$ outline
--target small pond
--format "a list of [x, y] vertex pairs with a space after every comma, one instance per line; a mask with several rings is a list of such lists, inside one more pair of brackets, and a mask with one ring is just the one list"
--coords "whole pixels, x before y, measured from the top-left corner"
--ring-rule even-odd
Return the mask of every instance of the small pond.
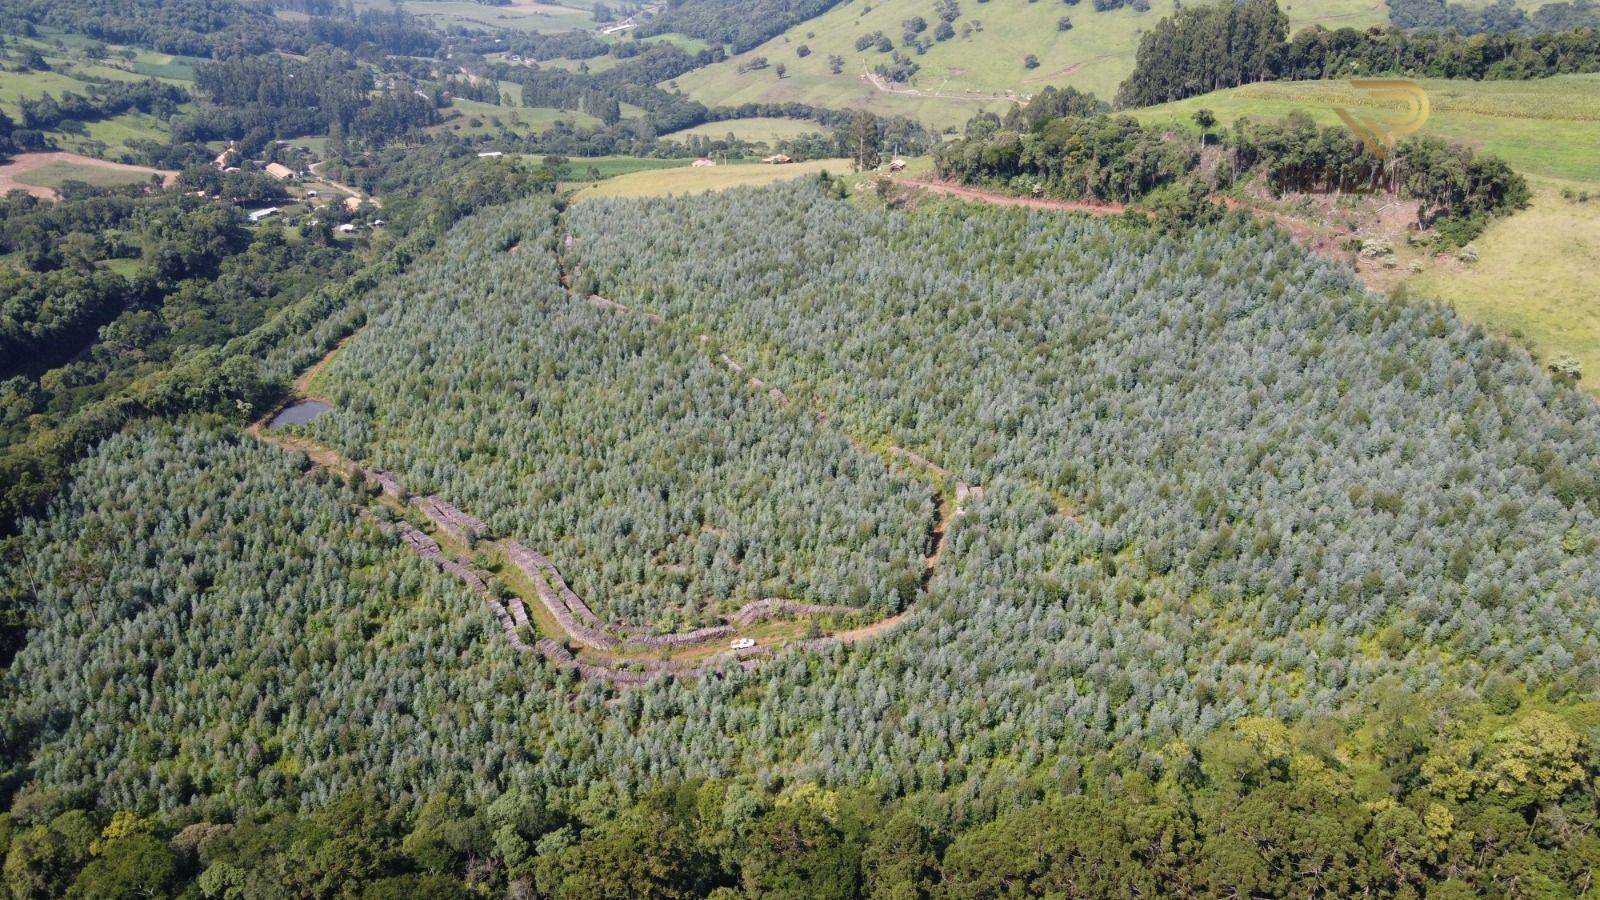
[[291, 425], [302, 425], [312, 421], [331, 409], [330, 404], [317, 400], [305, 400], [286, 407], [271, 419], [267, 426], [269, 430]]

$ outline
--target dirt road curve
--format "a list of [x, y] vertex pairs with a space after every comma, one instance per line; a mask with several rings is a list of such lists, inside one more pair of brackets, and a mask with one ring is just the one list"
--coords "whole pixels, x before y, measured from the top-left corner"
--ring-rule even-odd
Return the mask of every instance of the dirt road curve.
[[1063, 200], [1016, 196], [969, 187], [945, 181], [913, 179], [900, 179], [899, 184], [961, 199], [1003, 206], [1011, 206], [1058, 211], [1084, 212], [1097, 215], [1119, 215], [1127, 209], [1123, 204]]
[[176, 177], [176, 172], [141, 166], [111, 162], [64, 151], [52, 151], [19, 154], [10, 162], [0, 166], [0, 196], [16, 188], [43, 199], [55, 199], [58, 193], [52, 188], [21, 183], [15, 179], [21, 175], [52, 163], [65, 163], [126, 172], [162, 175], [164, 184], [170, 184]]

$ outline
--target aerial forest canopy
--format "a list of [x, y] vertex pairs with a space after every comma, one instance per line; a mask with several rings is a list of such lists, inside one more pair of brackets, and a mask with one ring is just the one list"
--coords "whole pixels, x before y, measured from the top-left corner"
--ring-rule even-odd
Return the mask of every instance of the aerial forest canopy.
[[597, 611], [649, 624], [710, 624], [705, 615], [774, 595], [897, 612], [916, 588], [931, 506], [928, 489], [855, 451], [838, 433], [751, 392], [708, 358], [697, 337], [573, 301], [563, 289], [553, 253], [554, 225], [537, 210], [514, 209], [476, 216], [473, 229], [450, 243], [455, 252], [414, 268], [398, 287], [408, 299], [373, 315], [366, 331], [347, 343], [319, 377], [336, 410], [310, 426], [309, 433], [355, 459], [370, 460], [422, 494], [438, 493], [483, 517], [497, 533], [514, 534], [560, 560], [574, 587]]
[[[37, 630], [6, 676], [7, 736], [30, 804], [160, 810], [197, 819], [315, 806], [360, 785], [403, 805], [437, 789], [483, 805], [514, 783], [557, 802], [623, 802], [663, 779], [708, 775], [955, 792], [975, 816], [985, 803], [1078, 784], [1087, 762], [1160, 776], [1215, 730], [1249, 713], [1296, 721], [1361, 709], [1387, 686], [1514, 696], [1535, 686], [1551, 704], [1591, 696], [1600, 680], [1596, 656], [1600, 473], [1594, 403], [1442, 309], [1378, 299], [1279, 235], [1238, 220], [1171, 235], [1136, 225], [1002, 209], [866, 212], [808, 183], [683, 200], [585, 202], [556, 217], [544, 201], [493, 209], [467, 220], [417, 266], [364, 294], [355, 312], [370, 323], [325, 376], [339, 412], [310, 431], [479, 506], [500, 526], [550, 540], [576, 578], [645, 577], [661, 534], [627, 534], [620, 522], [656, 528], [661, 491], [705, 490], [706, 524], [663, 561], [684, 563], [697, 600], [771, 576], [832, 591], [841, 576], [890, 586], [927, 502], [847, 451], [846, 441], [901, 444], [987, 489], [954, 524], [943, 564], [902, 628], [869, 643], [631, 691], [613, 704], [604, 688], [511, 656], [475, 597], [353, 516], [357, 491], [249, 438], [196, 429], [143, 429], [102, 446], [45, 518], [28, 526], [1, 589], [30, 596]], [[828, 534], [863, 526], [879, 535], [855, 563], [832, 557]], [[632, 432], [610, 456], [577, 468], [563, 457], [595, 436]], [[808, 513], [774, 527], [784, 507], [738, 499], [779, 489]], [[749, 375], [788, 391], [789, 408], [740, 394]], [[583, 301], [592, 292], [661, 317], [625, 316]], [[616, 600], [625, 614], [663, 614], [650, 593]], [[706, 428], [749, 449], [730, 454], [687, 437]], [[471, 302], [497, 324], [472, 328], [457, 313]], [[710, 361], [723, 352], [747, 367], [739, 378]], [[724, 551], [769, 526], [740, 561]], [[585, 542], [619, 556], [601, 564]]]
[[[77, 465], [66, 492], [17, 539], [0, 591], [26, 600], [35, 630], [3, 678], [16, 841], [5, 877], [48, 894], [129, 877], [279, 889], [319, 897], [328, 879], [451, 896], [457, 872], [558, 897], [634, 896], [649, 883], [695, 897], [721, 886], [844, 897], [901, 884], [943, 896], [1000, 896], [999, 883], [1143, 884], [1152, 893], [1280, 892], [1309, 876], [1332, 893], [1399, 890], [1449, 876], [1486, 886], [1533, 871], [1553, 885], [1580, 885], [1594, 803], [1580, 718], [1600, 682], [1596, 655], [1600, 476], [1595, 403], [1439, 307], [1383, 301], [1276, 233], [1237, 217], [1191, 231], [1005, 209], [866, 210], [835, 198], [831, 180], [665, 201], [518, 202], [478, 212], [411, 265], [351, 297], [336, 319], [362, 327], [314, 381], [336, 410], [300, 432], [449, 497], [546, 549], [607, 613], [670, 626], [696, 623], [724, 600], [786, 592], [906, 612], [903, 626], [872, 640], [622, 692], [513, 653], [475, 595], [359, 516], [369, 490], [215, 421], [130, 428]], [[986, 487], [957, 518], [925, 594], [911, 584], [930, 505], [928, 489], [867, 451], [893, 443]], [[339, 332], [317, 326], [268, 359], [307, 359]], [[355, 872], [318, 849], [332, 832], [364, 860]], [[92, 854], [73, 837], [119, 811]], [[1038, 840], [1078, 849], [1036, 859], [1012, 850]], [[1139, 837], [1153, 820], [1171, 822], [1171, 846]], [[1266, 820], [1283, 840], [1239, 841]]]

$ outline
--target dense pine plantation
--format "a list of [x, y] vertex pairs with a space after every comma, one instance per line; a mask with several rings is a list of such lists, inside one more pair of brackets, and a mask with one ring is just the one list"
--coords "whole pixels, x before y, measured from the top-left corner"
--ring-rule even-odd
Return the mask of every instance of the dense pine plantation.
[[37, 629], [5, 678], [9, 740], [32, 748], [30, 774], [47, 793], [90, 798], [107, 808], [170, 809], [192, 802], [208, 813], [325, 799], [370, 776], [404, 791], [444, 760], [467, 773], [525, 744], [526, 734], [511, 734], [521, 715], [514, 662], [479, 605], [446, 576], [400, 549], [353, 513], [357, 494], [335, 478], [301, 476], [304, 460], [242, 435], [154, 427], [110, 440], [78, 468], [71, 489], [25, 535], [27, 554], [3, 581], [34, 592]]
[[703, 623], [750, 600], [775, 596], [868, 607], [886, 616], [914, 596], [934, 507], [931, 486], [859, 450], [800, 410], [783, 408], [736, 377], [685, 332], [569, 297], [557, 273], [550, 205], [530, 202], [483, 214], [448, 239], [445, 249], [380, 292], [392, 301], [331, 360], [318, 383], [337, 407], [309, 431], [350, 456], [393, 471], [416, 493], [436, 492], [552, 557], [595, 610], [654, 626]]
[[588, 288], [715, 334], [758, 364], [753, 372], [816, 397], [853, 429], [892, 438], [998, 490], [957, 542], [953, 573], [942, 582], [953, 653], [986, 644], [1007, 649], [995, 667], [1053, 667], [1048, 683], [1067, 686], [1068, 727], [1156, 741], [1252, 708], [1287, 715], [1329, 710], [1388, 672], [1421, 689], [1501, 673], [1560, 693], [1597, 687], [1596, 518], [1600, 465], [1593, 441], [1600, 415], [1578, 391], [1552, 385], [1521, 352], [1487, 340], [1444, 309], [1377, 299], [1279, 235], [1238, 223], [1166, 237], [1141, 227], [1028, 212], [962, 209], [908, 215], [867, 213], [808, 185], [679, 200], [580, 204], [570, 213], [575, 258]]
[[[551, 555], [597, 609], [672, 625], [710, 616], [721, 602], [780, 592], [894, 610], [916, 595], [903, 627], [862, 643], [782, 654], [761, 667], [622, 690], [578, 680], [508, 647], [479, 598], [356, 515], [375, 498], [290, 452], [213, 423], [139, 426], [104, 442], [0, 568], [0, 591], [27, 596], [36, 627], [0, 686], [13, 799], [4, 879], [18, 896], [55, 896], [136, 856], [208, 897], [470, 896], [857, 897], [1428, 895], [1434, 882], [1494, 896], [1581, 895], [1600, 863], [1595, 794], [1597, 527], [1594, 403], [1440, 309], [1375, 298], [1286, 239], [1241, 221], [1168, 235], [1141, 223], [957, 207], [876, 213], [800, 185], [665, 201], [520, 202], [482, 212], [275, 359], [312, 359], [317, 341], [365, 321], [310, 387], [336, 405], [306, 431], [352, 458], [395, 471], [414, 492], [436, 492]], [[915, 590], [933, 501], [928, 480], [887, 462], [898, 444], [985, 488], [955, 520], [926, 595]], [[745, 383], [752, 375], [784, 389], [787, 406]], [[581, 300], [592, 290], [636, 310], [622, 313]]]

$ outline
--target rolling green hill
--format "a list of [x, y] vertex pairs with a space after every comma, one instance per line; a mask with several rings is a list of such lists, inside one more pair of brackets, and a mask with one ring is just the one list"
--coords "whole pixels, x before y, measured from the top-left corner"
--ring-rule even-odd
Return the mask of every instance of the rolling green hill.
[[711, 122], [665, 135], [667, 139], [684, 140], [695, 136], [712, 139], [721, 139], [731, 134], [740, 140], [770, 142], [798, 137], [803, 134], [828, 131], [825, 127], [815, 122], [797, 119], [768, 117], [752, 117]]
[[[1429, 95], [1431, 114], [1420, 132], [1500, 155], [1521, 172], [1563, 180], [1600, 184], [1600, 74], [1560, 76], [1532, 81], [1483, 82], [1422, 79], [1418, 82]], [[1241, 117], [1280, 117], [1301, 108], [1326, 125], [1339, 121], [1333, 107], [1376, 108], [1371, 100], [1339, 81], [1258, 83], [1135, 111], [1134, 115], [1147, 122], [1168, 122], [1195, 130], [1191, 117], [1195, 109], [1210, 108], [1224, 127]]]
[[[1600, 190], [1600, 75], [1569, 75], [1531, 81], [1480, 82], [1425, 79], [1418, 81], [1430, 96], [1431, 115], [1419, 132], [1499, 155], [1533, 180], [1534, 196], [1530, 208], [1491, 225], [1476, 245], [1479, 259], [1470, 265], [1449, 257], [1423, 256], [1424, 270], [1405, 280], [1410, 293], [1447, 301], [1467, 317], [1527, 345], [1544, 361], [1571, 353], [1589, 373], [1583, 383], [1593, 393], [1600, 382], [1600, 324], [1593, 315], [1593, 274], [1600, 261], [1600, 201], [1579, 202], [1577, 196]], [[1338, 123], [1332, 108], [1373, 109], [1372, 102], [1340, 82], [1257, 83], [1134, 112], [1143, 121], [1197, 130], [1190, 116], [1200, 108], [1212, 109], [1223, 128], [1242, 117], [1277, 118], [1302, 109], [1324, 124]]]
[[[151, 78], [186, 87], [193, 81], [193, 66], [198, 60], [137, 48], [113, 45], [104, 47], [104, 54], [89, 55], [81, 38], [54, 35], [30, 39], [16, 39], [8, 45], [13, 51], [37, 50], [49, 68], [45, 70], [23, 70], [11, 63], [0, 70], [0, 112], [20, 121], [20, 101], [38, 99], [44, 95], [91, 94], [96, 84], [106, 81], [136, 82]], [[82, 131], [46, 130], [47, 137], [61, 149], [93, 155], [104, 153], [115, 158], [118, 148], [134, 140], [166, 141], [171, 138], [166, 124], [153, 116], [132, 110], [109, 119], [85, 123]]]
[[551, 32], [595, 27], [596, 23], [591, 13], [595, 0], [553, 0], [547, 3], [536, 0], [515, 0], [502, 6], [495, 6], [464, 0], [405, 0], [391, 5], [390, 0], [357, 0], [356, 9], [385, 11], [398, 5], [430, 27], [441, 30], [458, 29], [484, 31]]
[[[1071, 85], [1109, 99], [1132, 66], [1140, 34], [1174, 11], [1174, 0], [1153, 0], [1150, 11], [1141, 14], [1130, 8], [1098, 13], [1088, 4], [1066, 5], [1059, 0], [962, 2], [951, 39], [932, 43], [923, 56], [902, 50], [921, 67], [909, 83], [889, 93], [864, 77], [875, 65], [890, 63], [890, 53], [854, 49], [858, 37], [880, 30], [899, 49], [903, 21], [919, 15], [928, 22], [927, 38], [939, 21], [932, 0], [890, 0], [878, 3], [850, 0], [746, 53], [674, 80], [687, 95], [711, 105], [756, 102], [802, 101], [836, 108], [862, 107], [884, 114], [906, 114], [938, 127], [956, 127], [980, 109], [1004, 109], [1010, 96], [1025, 97], [1047, 85]], [[1285, 6], [1293, 29], [1312, 24], [1365, 27], [1387, 21], [1383, 0], [1302, 0]], [[770, 67], [740, 74], [738, 69], [756, 57], [766, 57]], [[830, 74], [829, 56], [844, 59], [841, 74]], [[1058, 19], [1069, 16], [1074, 28], [1059, 32]], [[1036, 55], [1039, 65], [1029, 70], [1023, 62], [1028, 54]], [[774, 67], [784, 63], [787, 75], [780, 79]], [[803, 58], [797, 51], [804, 44], [812, 52]]]

